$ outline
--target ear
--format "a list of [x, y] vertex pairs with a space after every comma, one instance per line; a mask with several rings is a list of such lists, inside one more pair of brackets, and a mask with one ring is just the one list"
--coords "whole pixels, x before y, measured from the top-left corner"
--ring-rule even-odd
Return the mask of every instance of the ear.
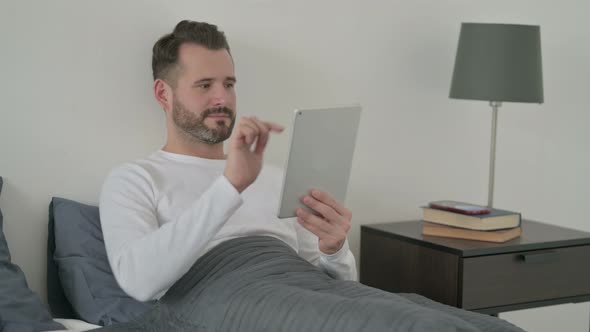
[[155, 79], [153, 86], [153, 90], [156, 100], [160, 105], [166, 112], [172, 109], [172, 104], [173, 94], [172, 87], [167, 83], [161, 79]]

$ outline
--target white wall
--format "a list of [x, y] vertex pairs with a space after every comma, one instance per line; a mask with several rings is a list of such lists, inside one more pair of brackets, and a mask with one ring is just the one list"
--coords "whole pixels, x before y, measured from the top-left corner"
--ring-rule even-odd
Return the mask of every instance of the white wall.
[[[359, 1], [265, 0], [220, 1], [14, 1], [0, 0], [0, 97], [0, 175], [5, 177], [5, 189], [0, 204], [5, 214], [5, 228], [15, 261], [23, 267], [32, 288], [44, 295], [45, 245], [48, 202], [54, 195], [96, 204], [102, 180], [112, 166], [146, 155], [164, 144], [164, 119], [151, 94], [151, 48], [156, 39], [184, 18], [218, 23], [229, 37], [237, 67], [239, 113], [256, 115], [289, 125], [293, 107], [360, 102], [364, 107], [347, 204], [355, 214], [350, 240], [353, 251], [359, 253], [359, 224], [418, 219], [421, 205], [433, 199], [455, 199], [486, 203], [491, 112], [486, 103], [450, 100], [448, 93], [460, 23], [464, 21], [533, 24], [541, 24], [546, 103], [542, 105], [506, 103], [500, 110], [498, 131], [495, 205], [523, 212], [524, 217], [590, 231], [585, 203], [590, 195], [590, 158], [586, 142], [590, 141], [587, 79], [590, 75], [590, 25], [586, 17], [590, 10], [590, 1], [509, 0], [493, 1], [454, 0]], [[501, 316], [532, 331], [588, 331], [588, 304], [576, 304], [509, 313]], [[289, 135], [288, 131], [271, 142], [267, 161], [283, 166]]]

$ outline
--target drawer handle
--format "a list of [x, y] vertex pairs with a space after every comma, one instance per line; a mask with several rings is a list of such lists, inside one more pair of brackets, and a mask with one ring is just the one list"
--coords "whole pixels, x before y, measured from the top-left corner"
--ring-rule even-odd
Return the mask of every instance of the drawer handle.
[[542, 263], [551, 262], [557, 260], [558, 254], [556, 251], [542, 251], [544, 252], [529, 253], [523, 254], [519, 254], [518, 257], [521, 260], [525, 263]]

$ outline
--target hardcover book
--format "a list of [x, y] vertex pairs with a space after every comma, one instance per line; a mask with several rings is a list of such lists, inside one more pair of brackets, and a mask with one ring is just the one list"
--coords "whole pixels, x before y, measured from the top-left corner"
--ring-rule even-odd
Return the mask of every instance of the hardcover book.
[[423, 207], [423, 220], [434, 223], [474, 230], [494, 230], [518, 227], [521, 222], [521, 215], [520, 213], [492, 208], [490, 212], [486, 214], [470, 215], [427, 207]]
[[460, 228], [424, 222], [422, 231], [423, 235], [446, 237], [453, 238], [491, 242], [500, 243], [505, 242], [518, 237], [522, 234], [522, 228], [518, 227], [507, 229], [492, 231], [480, 231]]

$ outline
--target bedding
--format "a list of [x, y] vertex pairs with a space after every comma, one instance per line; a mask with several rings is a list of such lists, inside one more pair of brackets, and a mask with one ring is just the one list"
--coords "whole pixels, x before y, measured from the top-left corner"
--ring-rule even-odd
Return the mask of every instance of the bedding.
[[166, 332], [171, 331], [378, 331], [416, 331], [495, 332], [523, 331], [517, 327], [498, 318], [467, 311], [444, 305], [414, 294], [394, 294], [366, 286], [357, 282], [335, 280], [302, 258], [282, 241], [270, 237], [254, 236], [229, 240], [217, 246], [201, 257], [181, 279], [150, 309], [138, 318], [126, 323], [116, 324], [96, 330], [105, 332], [128, 331]]
[[90, 323], [100, 325], [108, 325], [118, 322], [125, 322], [140, 315], [150, 307], [153, 303], [137, 301], [126, 294], [117, 283], [109, 265], [100, 224], [98, 207], [60, 198], [53, 198], [50, 205], [49, 222], [48, 257], [48, 298], [54, 317], [67, 318], [78, 318]]
[[88, 323], [80, 320], [72, 319], [54, 319], [55, 322], [59, 323], [65, 327], [64, 331], [63, 329], [55, 332], [76, 332], [87, 331], [95, 329], [100, 327], [100, 326]]
[[[3, 215], [0, 209], [0, 331], [7, 332], [34, 332], [42, 330], [58, 330], [63, 329], [62, 325], [53, 321], [49, 312], [35, 292], [29, 288], [24, 274], [20, 267], [15, 264], [11, 261], [11, 257], [7, 242], [3, 230]], [[2, 192], [3, 180], [0, 176], [0, 193]]]

